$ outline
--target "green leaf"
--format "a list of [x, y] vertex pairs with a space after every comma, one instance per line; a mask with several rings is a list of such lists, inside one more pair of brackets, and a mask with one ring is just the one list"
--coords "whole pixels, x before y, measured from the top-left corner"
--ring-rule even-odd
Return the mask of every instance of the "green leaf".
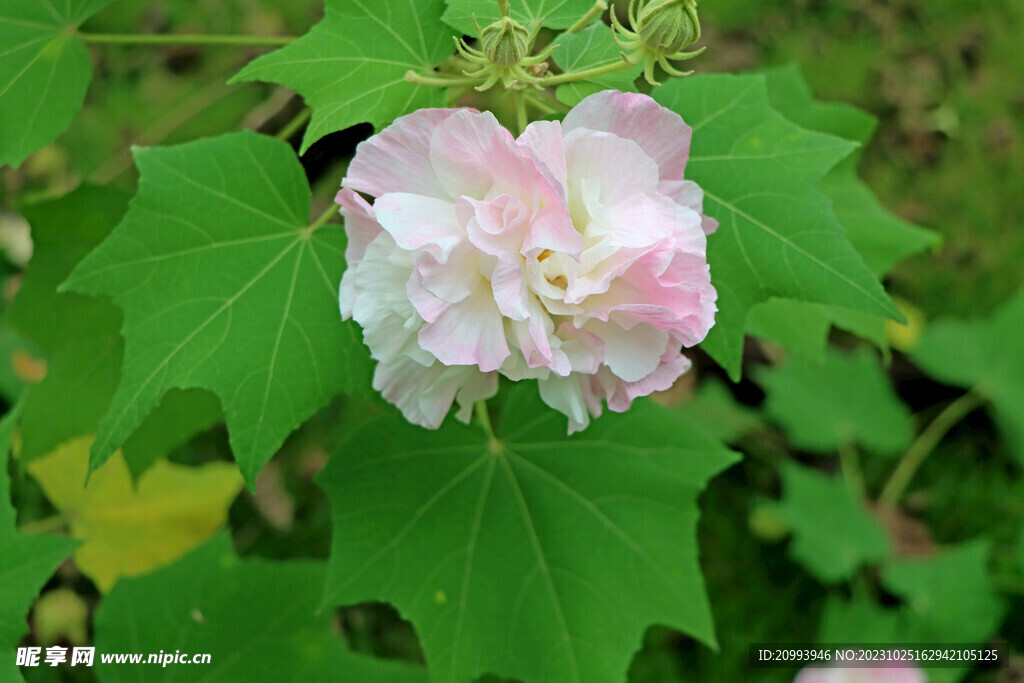
[[719, 230], [709, 238], [708, 251], [712, 280], [719, 293], [717, 322], [702, 346], [737, 379], [739, 374], [747, 312], [753, 306], [774, 296], [848, 307], [901, 319], [898, 310], [849, 242], [826, 197], [817, 188], [827, 171], [855, 148], [849, 141], [806, 130], [786, 120], [770, 107], [764, 77], [716, 75], [674, 80], [655, 90], [656, 100], [681, 114], [694, 131], [687, 176], [704, 188], [706, 212], [720, 221]]
[[[832, 595], [825, 604], [818, 634], [818, 641], [823, 644], [884, 643], [899, 644], [937, 642], [950, 642], [949, 638], [937, 640], [906, 605], [896, 608], [887, 608], [877, 604], [866, 597], [856, 595], [850, 601]], [[928, 668], [928, 683], [955, 683], [970, 672], [966, 669], [946, 669]]]
[[[822, 181], [821, 190], [832, 200], [833, 208], [851, 243], [877, 277], [885, 275], [898, 261], [939, 243], [939, 235], [899, 219], [883, 208], [871, 191], [856, 175], [861, 155], [860, 150], [856, 150], [829, 172]], [[747, 332], [815, 360], [822, 358], [829, 328], [833, 325], [870, 341], [883, 350], [887, 350], [884, 319], [876, 315], [843, 307], [776, 299], [753, 307], [748, 317]], [[796, 124], [808, 129], [837, 136], [862, 145], [870, 140], [877, 123], [873, 116], [847, 105], [820, 102], [814, 98], [796, 65], [765, 71], [771, 106]]]
[[892, 562], [883, 570], [882, 581], [885, 587], [905, 600], [906, 607], [921, 635], [921, 642], [986, 642], [998, 629], [1006, 610], [1006, 602], [993, 590], [987, 568], [991, 545], [987, 540], [976, 540], [945, 551], [933, 557], [906, 559]]
[[259, 80], [279, 83], [302, 94], [314, 113], [303, 142], [302, 153], [323, 136], [367, 121], [379, 130], [398, 117], [421, 108], [445, 106], [445, 89], [412, 84], [404, 79], [409, 70], [427, 73], [454, 51], [453, 33], [441, 23], [442, 0], [327, 0], [324, 20], [291, 45], [255, 60], [234, 77], [231, 82]]
[[0, 449], [3, 465], [0, 469], [0, 557], [4, 558], [0, 564], [0, 679], [14, 681], [23, 680], [15, 664], [16, 646], [28, 630], [27, 615], [33, 602], [60, 562], [72, 553], [77, 543], [69, 539], [50, 535], [21, 533], [16, 528], [16, 512], [11, 503], [7, 463], [17, 416], [11, 411], [0, 422]]
[[887, 339], [884, 319], [870, 313], [839, 307], [787, 299], [773, 298], [752, 307], [748, 313], [746, 333], [780, 346], [787, 350], [804, 356], [816, 362], [823, 362], [830, 328], [833, 326], [865, 339], [887, 352]]
[[[511, 16], [525, 26], [532, 27], [542, 25], [552, 29], [564, 29], [570, 27], [593, 7], [594, 0], [512, 0], [511, 5]], [[474, 36], [479, 35], [473, 20], [483, 28], [500, 19], [498, 3], [491, 0], [446, 0], [447, 8], [442, 16], [445, 22], [463, 34]]]
[[730, 391], [722, 382], [713, 379], [702, 382], [694, 398], [681, 405], [679, 411], [692, 419], [709, 435], [725, 443], [732, 443], [749, 433], [760, 428], [762, 424], [755, 411], [740, 404], [734, 399]]
[[821, 364], [796, 356], [790, 357], [781, 365], [763, 369], [757, 373], [757, 380], [767, 392], [765, 408], [770, 418], [784, 428], [790, 441], [799, 448], [822, 453], [834, 453], [844, 447], [857, 444], [877, 454], [899, 454], [908, 447], [913, 437], [913, 418], [908, 408], [899, 400], [875, 353], [867, 348], [850, 353], [828, 348]]
[[[565, 72], [583, 70], [621, 60], [621, 48], [614, 42], [610, 29], [600, 21], [577, 33], [563, 33], [557, 37], [557, 47], [552, 55], [552, 60]], [[563, 84], [557, 88], [556, 97], [567, 105], [573, 106], [589, 95], [608, 89], [613, 89], [628, 92], [637, 92], [634, 82], [642, 70], [643, 65], [638, 63], [635, 67], [593, 78]]]
[[752, 307], [747, 316], [746, 333], [778, 345], [787, 350], [819, 363], [824, 360], [824, 353], [832, 323], [828, 306], [789, 299], [773, 298]]
[[0, 0], [0, 165], [19, 166], [26, 157], [50, 143], [67, 128], [81, 107], [92, 75], [89, 52], [80, 38], [75, 35], [75, 29], [90, 16], [107, 6], [113, 0], [68, 0], [61, 2], [46, 0]]
[[45, 379], [27, 394], [22, 412], [20, 460], [28, 461], [47, 453], [69, 439], [93, 432], [110, 401], [118, 380], [122, 352], [120, 311], [108, 301], [72, 293], [57, 293], [57, 288], [82, 258], [106, 237], [127, 210], [129, 195], [118, 189], [85, 186], [59, 200], [22, 208], [32, 228], [34, 251], [25, 278], [7, 315], [8, 324], [38, 345], [46, 355], [47, 371]]
[[119, 387], [99, 427], [90, 468], [94, 471], [125, 441], [170, 388], [205, 387], [221, 397], [233, 451], [250, 488], [259, 470], [292, 431], [340, 392], [368, 385], [369, 363], [354, 327], [341, 321], [337, 309], [337, 288], [344, 265], [344, 237], [341, 225], [309, 226], [310, 196], [304, 173], [289, 145], [248, 131], [173, 147], [137, 150], [135, 156], [141, 175], [139, 191], [125, 219], [108, 238], [76, 268], [64, 286], [74, 291], [111, 297], [124, 311], [125, 358]]
[[[57, 293], [58, 286], [90, 251], [106, 238], [127, 210], [129, 195], [116, 188], [84, 186], [63, 198], [23, 208], [32, 228], [34, 254], [17, 295], [7, 315], [7, 323], [39, 346], [47, 357], [46, 377], [26, 394], [21, 412], [19, 460], [26, 463], [51, 451], [72, 438], [94, 433], [117, 388], [123, 354], [121, 311], [110, 301], [74, 293]], [[207, 391], [195, 390], [169, 392], [162, 404], [124, 444], [125, 457], [136, 476], [158, 457], [165, 455], [196, 433], [222, 420], [219, 404]]]
[[823, 180], [822, 189], [833, 202], [835, 211], [851, 242], [874, 273], [881, 276], [889, 272], [895, 264], [912, 255], [936, 246], [942, 240], [938, 234], [900, 219], [883, 207], [870, 189], [856, 174], [864, 146], [871, 140], [878, 122], [869, 114], [848, 105], [816, 101], [796, 64], [765, 72], [772, 106], [790, 120], [808, 129], [830, 134], [858, 143], [861, 147], [833, 169]]
[[912, 360], [926, 372], [939, 381], [964, 388], [976, 388], [991, 401], [997, 422], [1004, 434], [1011, 452], [1015, 454], [1019, 462], [1024, 466], [1024, 346], [1020, 342], [1024, 325], [1024, 292], [1020, 292], [990, 316], [971, 320], [943, 319], [926, 327], [918, 346], [911, 354]]
[[427, 680], [422, 670], [395, 662], [387, 662], [351, 653], [340, 636], [333, 632], [331, 612], [317, 610], [324, 573], [323, 564], [308, 561], [279, 563], [256, 559], [239, 559], [232, 549], [229, 535], [222, 534], [172, 565], [144, 577], [122, 580], [102, 601], [95, 618], [97, 652], [114, 652], [210, 654], [210, 664], [173, 664], [155, 670], [153, 665], [102, 664], [97, 656], [96, 667], [97, 678], [105, 683], [158, 680], [167, 682], [205, 680], [238, 681], [334, 680], [364, 683], [408, 683]]
[[907, 625], [904, 610], [885, 609], [867, 599], [858, 597], [848, 600], [832, 595], [826, 602], [822, 615], [818, 638], [820, 643], [877, 643], [914, 642]]
[[850, 579], [860, 566], [882, 561], [888, 553], [889, 544], [881, 525], [868, 512], [860, 500], [856, 499], [844, 481], [788, 461], [782, 466], [783, 498], [777, 509], [789, 522], [793, 535], [789, 551], [791, 556], [823, 583], [833, 583]]
[[678, 417], [648, 402], [637, 403], [627, 414], [603, 417], [582, 434], [567, 439], [563, 418], [540, 403], [534, 386], [520, 386], [510, 395], [500, 440], [489, 442], [481, 431], [450, 422], [430, 433], [396, 418], [381, 418], [354, 435], [318, 478], [332, 504], [334, 538], [327, 583], [327, 603], [332, 605], [381, 600], [393, 603], [417, 628], [433, 679], [467, 681], [487, 672], [528, 681], [622, 681], [647, 625], [666, 624], [713, 645], [712, 619], [697, 558], [697, 497], [709, 478], [735, 461], [737, 457], [714, 440], [678, 426]]
[[226, 524], [228, 508], [241, 489], [242, 481], [236, 467], [232, 463], [212, 462], [196, 467], [187, 467], [160, 460], [145, 472], [136, 485], [121, 454], [117, 453], [95, 472], [86, 485], [91, 437], [81, 437], [61, 446], [52, 453], [29, 464], [27, 469], [38, 482], [53, 505], [70, 520], [71, 536], [85, 541], [75, 552], [76, 565], [105, 593], [121, 577], [143, 574], [170, 562], [207, 539]]

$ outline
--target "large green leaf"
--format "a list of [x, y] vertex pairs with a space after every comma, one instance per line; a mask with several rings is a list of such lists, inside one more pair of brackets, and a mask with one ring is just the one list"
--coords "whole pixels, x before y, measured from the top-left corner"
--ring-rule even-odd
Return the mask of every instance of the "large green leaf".
[[853, 143], [833, 136], [809, 131], [786, 120], [770, 107], [764, 77], [716, 75], [675, 80], [655, 90], [656, 100], [681, 114], [694, 130], [687, 176], [704, 188], [706, 213], [720, 220], [718, 232], [709, 238], [708, 251], [712, 280], [719, 293], [717, 322], [702, 346], [737, 379], [739, 375], [747, 310], [773, 296], [842, 306], [900, 318], [899, 312], [847, 238], [833, 212], [830, 201], [817, 188], [827, 171], [854, 149]]
[[879, 522], [872, 517], [862, 503], [853, 496], [850, 489], [842, 480], [790, 462], [785, 463], [781, 471], [783, 482], [783, 498], [777, 509], [789, 523], [794, 537], [789, 549], [791, 556], [822, 582], [830, 583], [849, 579], [860, 566], [881, 561], [886, 557], [889, 547], [888, 541]]
[[833, 135], [858, 143], [861, 147], [827, 174], [822, 184], [823, 191], [833, 201], [834, 209], [851, 242], [874, 273], [880, 276], [889, 272], [896, 263], [937, 244], [941, 240], [938, 234], [905, 221], [889, 212], [856, 173], [863, 147], [869, 142], [877, 125], [877, 120], [869, 114], [845, 104], [816, 101], [796, 64], [771, 70], [765, 73], [771, 105], [791, 121], [808, 129]]
[[409, 70], [428, 73], [454, 50], [453, 33], [441, 23], [443, 0], [327, 0], [325, 19], [307, 34], [287, 47], [256, 59], [235, 76], [232, 82], [258, 80], [280, 83], [299, 92], [314, 110], [312, 121], [305, 134], [302, 152], [323, 136], [367, 121], [379, 130], [396, 118], [420, 108], [445, 106], [445, 89], [417, 85], [404, 80]]
[[[563, 71], [578, 71], [622, 60], [621, 49], [614, 40], [608, 26], [598, 22], [577, 33], [563, 33], [556, 38], [557, 46], [551, 57]], [[636, 92], [635, 82], [643, 67], [641, 63], [633, 67], [601, 76], [563, 84], [557, 88], [556, 95], [559, 100], [571, 106], [578, 104], [581, 100], [590, 95], [603, 90], [612, 89], [629, 92]]]
[[[564, 29], [570, 27], [594, 6], [593, 0], [512, 0], [510, 4], [511, 16], [525, 26], [532, 27], [542, 25], [554, 29]], [[498, 2], [489, 0], [444, 0], [447, 7], [443, 17], [444, 21], [464, 34], [474, 36], [478, 34], [474, 21], [482, 27], [486, 27], [500, 18]]]
[[29, 155], [50, 143], [67, 128], [82, 105], [92, 74], [88, 50], [74, 30], [90, 16], [109, 4], [113, 0], [0, 0], [0, 166], [7, 164], [18, 166]]
[[310, 196], [304, 173], [288, 144], [247, 131], [169, 148], [137, 150], [135, 156], [141, 175], [139, 192], [122, 224], [74, 270], [64, 287], [75, 291], [111, 297], [124, 311], [125, 358], [119, 387], [99, 427], [90, 469], [95, 470], [125, 441], [170, 388], [205, 387], [220, 396], [229, 428], [232, 448], [248, 484], [252, 487], [259, 470], [292, 431], [339, 392], [366, 384], [370, 365], [352, 324], [343, 324], [337, 311], [337, 286], [344, 267], [344, 236], [340, 225], [309, 226]]
[[[903, 221], [886, 210], [856, 174], [861, 155], [859, 148], [834, 167], [822, 180], [821, 189], [832, 201], [834, 211], [850, 241], [872, 271], [879, 276], [885, 275], [897, 262], [937, 244], [940, 238], [938, 234]], [[755, 306], [748, 317], [747, 332], [817, 360], [822, 358], [829, 328], [834, 326], [864, 338], [885, 350], [887, 344], [883, 318], [867, 312], [836, 306], [789, 300], [776, 299]], [[847, 105], [821, 102], [814, 99], [796, 65], [765, 71], [771, 105], [790, 120], [808, 129], [833, 135], [864, 146], [870, 139], [877, 123], [873, 116]]]
[[[19, 459], [26, 463], [51, 451], [72, 438], [94, 433], [117, 388], [123, 354], [121, 311], [110, 301], [69, 292], [57, 293], [58, 286], [90, 251], [106, 238], [127, 210], [129, 195], [115, 188], [84, 186], [63, 198], [23, 208], [32, 229], [34, 253], [25, 277], [7, 314], [7, 323], [38, 345], [47, 358], [47, 376], [27, 393], [21, 410]], [[202, 390], [170, 391], [161, 405], [124, 444], [124, 456], [136, 475], [158, 457], [164, 455], [195, 433], [222, 419], [217, 398]]]
[[361, 683], [410, 683], [427, 680], [422, 669], [354, 654], [333, 630], [331, 612], [317, 610], [324, 573], [323, 564], [308, 561], [277, 563], [257, 559], [243, 560], [234, 555], [229, 536], [223, 534], [171, 565], [144, 577], [121, 580], [102, 602], [95, 616], [96, 650], [105, 653], [165, 653], [210, 654], [210, 664], [131, 665], [95, 663], [98, 679], [105, 682], [158, 681], [349, 681]]
[[394, 417], [372, 422], [334, 456], [319, 479], [332, 504], [334, 535], [326, 597], [329, 605], [381, 600], [393, 603], [417, 628], [433, 679], [464, 682], [489, 671], [527, 681], [622, 681], [646, 627], [657, 622], [677, 628], [705, 642], [714, 643], [713, 624], [697, 559], [697, 497], [709, 478], [736, 460], [736, 456], [680, 417], [649, 403], [640, 403], [623, 415], [610, 415], [595, 422], [586, 432], [567, 439], [561, 417], [539, 402], [535, 387], [523, 386], [511, 393], [500, 437], [490, 443], [481, 430], [448, 422], [437, 432], [427, 432]]
[[875, 353], [867, 348], [850, 353], [828, 348], [821, 364], [793, 355], [784, 364], [763, 369], [757, 373], [757, 379], [767, 393], [766, 413], [784, 428], [791, 442], [797, 447], [815, 452], [834, 453], [844, 447], [858, 444], [878, 454], [899, 454], [909, 446], [913, 435], [913, 421], [910, 411], [898, 398]]
[[882, 582], [887, 589], [903, 598], [921, 642], [959, 642], [982, 643], [987, 641], [998, 629], [1006, 610], [1006, 603], [993, 589], [988, 571], [988, 560], [992, 544], [986, 540], [977, 540], [942, 551], [934, 557], [912, 558], [892, 562], [882, 572]]
[[16, 646], [28, 630], [27, 617], [30, 607], [43, 586], [51, 576], [59, 563], [74, 551], [78, 543], [67, 538], [38, 534], [21, 533], [16, 528], [16, 513], [11, 503], [7, 465], [16, 418], [15, 413], [8, 413], [0, 424], [0, 461], [3, 465], [0, 469], [0, 678], [6, 681], [22, 680], [15, 665]]
[[911, 357], [915, 363], [937, 380], [965, 388], [976, 388], [992, 401], [997, 421], [1005, 435], [1010, 449], [1024, 466], [1024, 345], [1021, 341], [1024, 330], [1024, 292], [1020, 292], [989, 317], [970, 320], [941, 320], [927, 327]]

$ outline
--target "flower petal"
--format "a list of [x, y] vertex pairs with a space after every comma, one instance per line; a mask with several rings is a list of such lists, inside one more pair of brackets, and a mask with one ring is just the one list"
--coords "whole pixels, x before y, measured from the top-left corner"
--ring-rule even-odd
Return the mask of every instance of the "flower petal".
[[447, 261], [449, 253], [462, 241], [464, 233], [457, 221], [453, 204], [449, 201], [419, 195], [403, 193], [394, 193], [378, 198], [374, 205], [376, 217], [381, 226], [392, 236], [399, 247], [410, 251], [425, 249], [441, 262]]
[[377, 197], [390, 193], [398, 192], [424, 195], [437, 198], [451, 198], [439, 180], [430, 163], [430, 145], [436, 128], [458, 111], [450, 109], [422, 109], [396, 120], [381, 132], [358, 145], [355, 156], [349, 166], [342, 186]]
[[669, 332], [648, 323], [638, 323], [627, 329], [614, 322], [603, 322], [592, 319], [582, 328], [599, 337], [606, 344], [603, 362], [618, 378], [627, 382], [636, 382], [646, 377], [657, 368], [669, 342]]
[[401, 357], [390, 363], [379, 363], [375, 371], [373, 385], [388, 401], [396, 405], [408, 421], [433, 430], [440, 426], [457, 396], [462, 408], [457, 416], [465, 421], [468, 417], [467, 406], [471, 407], [473, 401], [488, 398], [497, 392], [497, 378], [495, 373], [482, 374], [474, 367], [448, 367], [436, 362], [428, 366], [422, 365], [406, 357]]
[[682, 180], [689, 154], [692, 130], [679, 115], [662, 106], [646, 95], [606, 90], [585, 98], [565, 116], [562, 124], [566, 134], [580, 128], [611, 133], [621, 138], [634, 141], [659, 166], [661, 178], [669, 180]]
[[469, 297], [445, 310], [435, 322], [426, 324], [419, 331], [418, 339], [421, 347], [431, 353], [443, 364], [452, 366], [463, 365], [474, 365], [484, 372], [496, 371], [510, 354], [505, 336], [502, 318], [493, 297], [486, 287], [481, 287]]

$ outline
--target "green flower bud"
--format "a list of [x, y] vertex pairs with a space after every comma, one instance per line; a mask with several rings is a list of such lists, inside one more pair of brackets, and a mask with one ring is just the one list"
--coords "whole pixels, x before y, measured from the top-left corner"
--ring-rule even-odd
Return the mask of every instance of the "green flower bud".
[[483, 53], [491, 63], [500, 68], [508, 68], [519, 64], [529, 55], [530, 47], [530, 35], [526, 28], [510, 17], [506, 16], [485, 28], [480, 35], [480, 42]]
[[696, 0], [646, 0], [635, 19], [634, 28], [644, 46], [653, 53], [660, 56], [674, 55], [700, 39], [701, 31], [696, 6]]

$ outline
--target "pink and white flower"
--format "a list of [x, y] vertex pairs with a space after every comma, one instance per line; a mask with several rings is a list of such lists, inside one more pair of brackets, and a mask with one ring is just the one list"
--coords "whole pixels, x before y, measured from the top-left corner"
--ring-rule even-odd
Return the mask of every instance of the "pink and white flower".
[[533, 122], [517, 140], [489, 114], [468, 110], [421, 110], [400, 119], [359, 146], [337, 199], [346, 220], [348, 269], [339, 289], [342, 316], [358, 321], [377, 365], [373, 385], [412, 422], [436, 429], [455, 401], [461, 406], [457, 417], [467, 421], [474, 401], [495, 395], [499, 373], [514, 380], [538, 379], [543, 401], [568, 416], [570, 433], [584, 428], [603, 408], [625, 412], [634, 398], [667, 388], [692, 365], [680, 350], [703, 341], [714, 321], [716, 295], [706, 259], [706, 237], [718, 224], [702, 214], [703, 191], [684, 176], [692, 131], [679, 116], [643, 95], [606, 91], [586, 98], [560, 122]]

